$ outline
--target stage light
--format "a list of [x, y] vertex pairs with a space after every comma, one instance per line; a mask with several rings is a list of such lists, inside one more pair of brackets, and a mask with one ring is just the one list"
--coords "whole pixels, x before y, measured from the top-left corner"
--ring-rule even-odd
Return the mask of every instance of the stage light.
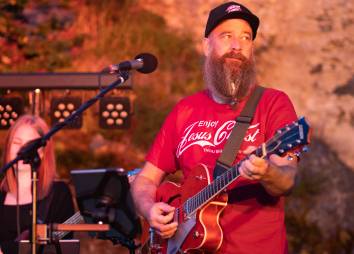
[[0, 129], [8, 129], [18, 118], [22, 113], [23, 115], [24, 108], [24, 104], [22, 99], [18, 97], [13, 97], [11, 98], [0, 98]]
[[108, 97], [104, 98], [100, 101], [99, 112], [99, 127], [107, 129], [126, 129], [130, 127], [130, 121], [131, 117], [130, 108], [130, 101], [128, 97]]
[[[50, 109], [51, 124], [53, 125], [59, 122], [62, 122], [76, 110], [82, 103], [82, 102], [81, 98], [77, 97], [63, 97], [59, 98], [53, 98], [51, 101], [51, 111]], [[82, 116], [81, 116], [76, 119], [66, 126], [66, 128], [74, 129], [78, 129], [82, 127]]]

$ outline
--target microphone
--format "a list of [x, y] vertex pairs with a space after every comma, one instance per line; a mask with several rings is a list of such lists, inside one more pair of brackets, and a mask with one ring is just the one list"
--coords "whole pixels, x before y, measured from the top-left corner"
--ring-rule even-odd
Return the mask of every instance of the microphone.
[[134, 60], [128, 61], [124, 61], [120, 63], [117, 64], [113, 64], [108, 67], [104, 68], [101, 72], [106, 73], [110, 73], [112, 74], [117, 73], [120, 71], [127, 71], [135, 69], [136, 70], [140, 72], [145, 74], [153, 72], [157, 67], [158, 63], [157, 58], [153, 55], [149, 53], [142, 53], [138, 55], [137, 55]]

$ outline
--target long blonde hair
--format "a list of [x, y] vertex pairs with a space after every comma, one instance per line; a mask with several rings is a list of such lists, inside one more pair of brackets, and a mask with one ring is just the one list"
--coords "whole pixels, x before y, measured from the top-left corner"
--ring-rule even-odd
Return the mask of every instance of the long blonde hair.
[[[56, 166], [53, 143], [51, 140], [49, 140], [43, 150], [43, 155], [42, 159], [41, 164], [38, 170], [38, 193], [40, 198], [45, 197], [48, 193], [55, 177], [56, 177]], [[41, 137], [49, 131], [49, 127], [43, 119], [37, 116], [29, 115], [22, 115], [11, 127], [8, 132], [5, 142], [2, 161], [4, 165], [10, 161], [10, 148], [13, 142], [14, 135], [20, 126], [27, 126], [36, 130]], [[9, 192], [15, 194], [17, 193], [17, 183], [15, 173], [13, 170], [9, 169], [0, 183], [0, 188], [2, 191]]]

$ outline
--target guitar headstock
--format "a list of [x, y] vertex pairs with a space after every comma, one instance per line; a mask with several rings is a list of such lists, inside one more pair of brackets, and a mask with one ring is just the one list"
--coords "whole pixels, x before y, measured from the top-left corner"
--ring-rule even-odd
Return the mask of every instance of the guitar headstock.
[[310, 127], [303, 116], [296, 121], [284, 127], [285, 128], [278, 129], [273, 137], [265, 143], [265, 146], [261, 147], [256, 150], [256, 155], [261, 156], [272, 154], [282, 155], [287, 152], [292, 150], [296, 150], [305, 146], [310, 143]]

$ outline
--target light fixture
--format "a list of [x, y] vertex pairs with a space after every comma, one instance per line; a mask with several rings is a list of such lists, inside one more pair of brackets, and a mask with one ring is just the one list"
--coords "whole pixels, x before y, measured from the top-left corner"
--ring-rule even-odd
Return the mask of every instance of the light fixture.
[[[81, 105], [82, 101], [80, 97], [55, 97], [57, 98], [52, 98], [51, 103], [50, 112], [51, 124], [53, 125], [59, 122], [62, 122], [75, 111], [76, 111], [79, 106]], [[82, 116], [79, 116], [77, 119], [73, 120], [70, 124], [65, 127], [67, 128], [74, 129], [78, 129], [82, 127]]]
[[128, 97], [105, 97], [101, 99], [99, 109], [99, 127], [107, 129], [126, 129], [130, 127], [131, 114], [130, 111], [130, 101]]
[[21, 114], [23, 114], [24, 108], [24, 103], [21, 97], [10, 97], [8, 98], [0, 98], [0, 129], [7, 129], [18, 119]]

